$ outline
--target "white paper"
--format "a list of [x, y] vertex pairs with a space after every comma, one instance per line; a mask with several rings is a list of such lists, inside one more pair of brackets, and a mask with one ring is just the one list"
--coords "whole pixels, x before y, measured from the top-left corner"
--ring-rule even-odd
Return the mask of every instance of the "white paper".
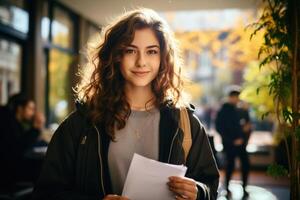
[[134, 154], [127, 176], [124, 186], [122, 196], [125, 196], [132, 200], [154, 200], [152, 199], [174, 200], [174, 193], [170, 191], [167, 182], [169, 182], [169, 176], [178, 176], [182, 177], [186, 174], [187, 167], [180, 165], [173, 165], [164, 163], [149, 159], [137, 154]]

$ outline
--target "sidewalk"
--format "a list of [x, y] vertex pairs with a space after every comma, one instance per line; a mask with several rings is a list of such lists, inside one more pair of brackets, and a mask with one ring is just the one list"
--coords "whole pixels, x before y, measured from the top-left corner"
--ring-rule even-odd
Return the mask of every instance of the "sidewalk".
[[[290, 192], [289, 189], [289, 182], [288, 178], [284, 178], [276, 179], [267, 175], [265, 171], [251, 171], [249, 177], [249, 182], [246, 190], [248, 191], [249, 195], [248, 200], [285, 200], [289, 199]], [[232, 200], [241, 200], [243, 195], [242, 184], [240, 180], [240, 173], [236, 171], [233, 175], [230, 184], [229, 188], [232, 193]], [[226, 193], [223, 186], [225, 173], [222, 169], [219, 174], [221, 175], [220, 180], [219, 195], [218, 200], [225, 200]]]

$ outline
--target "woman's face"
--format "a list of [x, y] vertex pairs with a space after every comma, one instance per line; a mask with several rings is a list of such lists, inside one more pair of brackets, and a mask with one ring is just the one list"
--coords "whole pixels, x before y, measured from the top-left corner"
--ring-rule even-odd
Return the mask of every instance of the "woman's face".
[[136, 30], [134, 36], [132, 43], [126, 47], [125, 47], [121, 61], [121, 66], [120, 70], [125, 80], [127, 87], [151, 87], [151, 82], [154, 80], [158, 73], [160, 65], [160, 49], [159, 42], [153, 30], [149, 28], [143, 28], [145, 29]]

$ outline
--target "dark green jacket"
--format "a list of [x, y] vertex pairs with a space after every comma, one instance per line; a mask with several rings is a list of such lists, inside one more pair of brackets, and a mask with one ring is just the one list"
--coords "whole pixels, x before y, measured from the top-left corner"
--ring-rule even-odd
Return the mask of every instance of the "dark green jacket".
[[[104, 129], [100, 126], [95, 126], [88, 120], [86, 112], [80, 108], [69, 116], [59, 127], [55, 133], [49, 145], [43, 169], [39, 179], [35, 187], [33, 199], [38, 200], [56, 199], [89, 200], [100, 200], [106, 195], [112, 193], [108, 164], [108, 149], [110, 141], [109, 137], [103, 131]], [[196, 117], [189, 111], [191, 121], [192, 139], [192, 146], [189, 152], [186, 164], [188, 168], [186, 176], [198, 181], [198, 199], [216, 199], [219, 179], [219, 175], [213, 155], [204, 128]], [[175, 109], [170, 106], [166, 106], [160, 109], [159, 138], [159, 161], [174, 164], [184, 164], [184, 152], [182, 146], [183, 132], [178, 126], [179, 109]]]

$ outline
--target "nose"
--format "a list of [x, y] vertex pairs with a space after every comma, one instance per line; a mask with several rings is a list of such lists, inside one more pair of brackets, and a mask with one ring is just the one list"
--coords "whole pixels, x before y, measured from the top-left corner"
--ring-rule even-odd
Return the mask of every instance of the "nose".
[[136, 62], [137, 66], [138, 67], [142, 67], [146, 66], [146, 59], [144, 54], [140, 52], [138, 53], [137, 62], [136, 60], [137, 64]]

